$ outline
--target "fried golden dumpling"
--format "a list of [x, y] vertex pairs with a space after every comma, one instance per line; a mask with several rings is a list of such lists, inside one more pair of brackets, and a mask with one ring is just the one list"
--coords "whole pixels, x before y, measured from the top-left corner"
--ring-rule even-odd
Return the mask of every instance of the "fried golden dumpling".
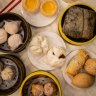
[[90, 74], [95, 76], [96, 74], [96, 58], [91, 58], [93, 59], [88, 59], [86, 62], [84, 67], [86, 71]]
[[48, 83], [46, 84], [45, 84], [44, 88], [44, 92], [46, 96], [54, 96], [55, 91], [56, 93], [56, 88], [54, 84], [52, 83]]
[[92, 86], [95, 81], [95, 77], [92, 76], [86, 73], [80, 73], [76, 75], [73, 79], [72, 84], [76, 86], [76, 87], [83, 88], [87, 88], [91, 86]]
[[43, 85], [37, 84], [33, 84], [32, 87], [32, 92], [33, 96], [43, 96], [44, 90]]
[[75, 76], [80, 70], [84, 65], [86, 61], [88, 58], [88, 53], [84, 50], [83, 49], [79, 50], [79, 51], [76, 55], [76, 57], [75, 55], [71, 61], [70, 61], [66, 70], [67, 73], [72, 76]]

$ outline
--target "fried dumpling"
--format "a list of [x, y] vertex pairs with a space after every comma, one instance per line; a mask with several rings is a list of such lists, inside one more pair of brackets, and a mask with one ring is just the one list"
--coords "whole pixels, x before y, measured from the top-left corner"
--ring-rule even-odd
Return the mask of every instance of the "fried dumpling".
[[48, 64], [54, 67], [58, 67], [62, 66], [65, 62], [65, 57], [66, 53], [64, 48], [57, 46], [56, 46], [52, 48], [48, 51], [47, 56], [47, 58]]
[[5, 21], [4, 30], [5, 28], [6, 32], [8, 32], [10, 34], [16, 34], [19, 30], [19, 26], [20, 28], [21, 21]]
[[8, 39], [8, 44], [11, 50], [14, 50], [20, 46], [18, 45], [21, 45], [23, 43], [22, 38], [20, 34], [13, 34], [15, 35], [11, 35]]
[[67, 68], [66, 71], [70, 76], [75, 76], [80, 70], [84, 65], [89, 56], [88, 55], [88, 54], [85, 50], [81, 49], [79, 51], [72, 59], [69, 63]]
[[44, 91], [43, 85], [37, 84], [33, 84], [32, 87], [32, 92], [33, 96], [45, 96], [43, 95]]
[[32, 44], [30, 47], [30, 51], [35, 55], [46, 54], [48, 52], [49, 48], [49, 44], [48, 40], [46, 36], [42, 36], [39, 35], [35, 36], [32, 40], [31, 44]]
[[0, 28], [0, 44], [5, 43], [7, 40], [7, 36], [8, 36], [6, 31], [2, 28]]

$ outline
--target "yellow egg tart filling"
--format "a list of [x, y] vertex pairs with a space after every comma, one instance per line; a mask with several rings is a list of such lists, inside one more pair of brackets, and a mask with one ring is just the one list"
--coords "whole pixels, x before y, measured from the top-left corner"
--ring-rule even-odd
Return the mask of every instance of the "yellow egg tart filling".
[[51, 16], [55, 15], [58, 10], [58, 5], [56, 1], [54, 0], [46, 0], [41, 4], [40, 9], [41, 13], [46, 16]]
[[24, 9], [28, 11], [34, 13], [32, 12], [37, 12], [40, 6], [40, 0], [25, 0], [25, 2], [23, 4]]

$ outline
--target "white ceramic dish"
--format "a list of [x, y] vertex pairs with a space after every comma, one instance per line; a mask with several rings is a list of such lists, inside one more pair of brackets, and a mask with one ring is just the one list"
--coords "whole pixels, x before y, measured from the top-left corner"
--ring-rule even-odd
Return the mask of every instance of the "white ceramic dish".
[[[55, 67], [51, 67], [51, 66], [47, 64], [46, 55], [44, 56], [36, 56], [31, 53], [29, 49], [31, 45], [31, 42], [29, 45], [28, 52], [28, 56], [32, 64], [33, 65], [39, 69], [42, 70], [51, 70], [55, 69]], [[55, 33], [51, 32], [41, 32], [37, 34], [45, 36], [47, 36], [50, 44], [50, 47], [55, 46], [60, 46], [64, 48], [65, 50], [66, 48], [66, 46], [63, 40], [60, 36]]]
[[[56, 0], [58, 5], [58, 12], [53, 16], [52, 17], [48, 17], [43, 15], [42, 14], [39, 10], [37, 13], [33, 14], [26, 11], [25, 11], [23, 7], [21, 8], [21, 12], [26, 21], [30, 24], [37, 27], [41, 27], [46, 26], [50, 24], [57, 18], [59, 11], [60, 7], [59, 6], [60, 5], [59, 2], [60, 4], [59, 0]], [[23, 2], [24, 0], [21, 1]], [[40, 1], [42, 2], [43, 0]], [[21, 6], [22, 6], [22, 5], [21, 4]]]
[[[78, 89], [81, 90], [84, 88], [79, 88], [73, 85], [72, 82], [72, 78], [68, 76], [69, 75], [65, 72], [68, 65], [72, 58], [77, 54], [79, 50], [74, 50], [76, 51], [73, 51], [69, 54], [67, 55], [65, 63], [63, 67], [62, 66], [62, 70], [63, 76], [66, 82], [72, 87], [78, 90]], [[92, 52], [88, 50], [86, 50], [91, 58], [96, 58], [96, 54], [95, 54]], [[87, 88], [85, 89], [88, 89], [93, 88], [91, 87]], [[96, 81], [95, 84], [92, 86], [96, 86]]]

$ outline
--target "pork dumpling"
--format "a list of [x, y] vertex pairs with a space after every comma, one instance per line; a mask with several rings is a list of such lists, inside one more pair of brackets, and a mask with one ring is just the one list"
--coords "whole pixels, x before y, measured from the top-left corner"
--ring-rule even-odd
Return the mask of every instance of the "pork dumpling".
[[66, 53], [64, 48], [57, 46], [52, 48], [48, 51], [47, 56], [47, 58], [48, 64], [54, 67], [58, 67], [62, 66], [65, 62], [65, 57]]
[[46, 96], [54, 96], [55, 92], [57, 91], [56, 86], [52, 83], [48, 83], [44, 85], [44, 92]]
[[14, 50], [19, 47], [22, 43], [22, 38], [20, 34], [13, 34], [15, 35], [11, 35], [8, 39], [8, 44], [11, 50]]
[[92, 76], [86, 73], [80, 73], [76, 75], [73, 79], [72, 84], [80, 88], [87, 88], [91, 86], [92, 86], [95, 81], [95, 77]]
[[80, 70], [84, 65], [89, 56], [88, 57], [88, 53], [84, 50], [83, 49], [79, 50], [79, 51], [72, 59], [69, 63], [67, 68], [66, 71], [68, 74], [68, 75], [73, 76], [75, 76]]
[[2, 28], [0, 28], [0, 44], [5, 43], [7, 40], [7, 32]]
[[16, 34], [19, 30], [19, 26], [20, 28], [21, 21], [5, 21], [4, 29], [10, 34]]
[[43, 93], [44, 95], [44, 90], [43, 85], [37, 84], [33, 84], [32, 87], [32, 92], [33, 96], [44, 96]]
[[96, 76], [96, 58], [91, 58], [93, 59], [88, 59], [86, 62], [84, 67], [87, 72], [92, 75]]
[[1, 76], [3, 80], [12, 80], [15, 76], [15, 71], [13, 67], [9, 66], [7, 67], [1, 72]]
[[49, 48], [49, 44], [48, 40], [46, 36], [42, 36], [39, 35], [35, 36], [32, 40], [31, 44], [32, 44], [30, 48], [30, 51], [34, 54], [36, 55], [45, 54], [48, 52]]

